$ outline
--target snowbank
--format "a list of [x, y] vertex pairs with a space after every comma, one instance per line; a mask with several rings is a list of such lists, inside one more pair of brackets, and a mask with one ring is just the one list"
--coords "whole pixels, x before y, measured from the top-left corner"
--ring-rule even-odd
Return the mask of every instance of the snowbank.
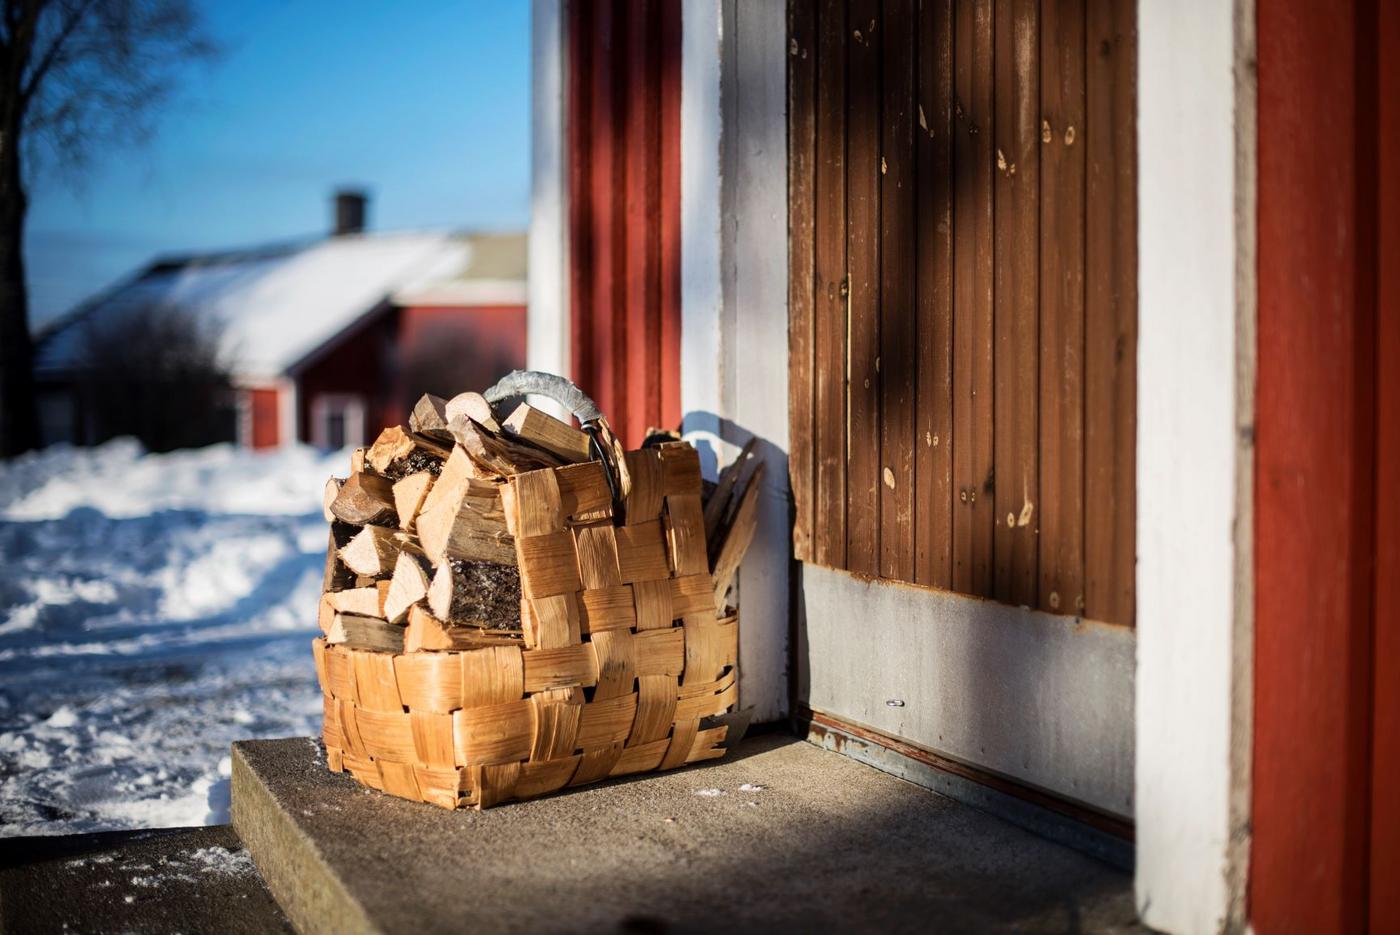
[[148, 456], [129, 439], [92, 449], [54, 448], [0, 464], [0, 791], [0, 836], [202, 824], [227, 820], [228, 746], [234, 739], [311, 734], [319, 729], [320, 703], [309, 652], [327, 535], [319, 504], [323, 480], [347, 462], [344, 453], [325, 456], [304, 447], [260, 455], [226, 446]]

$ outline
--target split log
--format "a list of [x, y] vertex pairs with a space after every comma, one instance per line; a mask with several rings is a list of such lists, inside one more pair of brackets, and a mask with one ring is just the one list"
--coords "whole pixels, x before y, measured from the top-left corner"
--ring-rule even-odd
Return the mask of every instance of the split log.
[[353, 648], [383, 652], [400, 653], [404, 650], [405, 632], [403, 627], [390, 624], [380, 619], [350, 614], [337, 614], [336, 623], [343, 631], [345, 645]]
[[393, 500], [391, 480], [375, 474], [357, 472], [350, 477], [341, 488], [329, 509], [336, 519], [355, 525], [392, 525], [398, 520]]
[[393, 531], [381, 526], [365, 526], [339, 553], [341, 560], [358, 575], [374, 579], [389, 573], [404, 545], [403, 541], [394, 535]]
[[353, 586], [355, 574], [344, 564], [339, 555], [339, 550], [348, 544], [358, 531], [358, 527], [333, 520], [330, 527], [326, 560], [323, 581], [323, 592], [338, 591]]
[[450, 444], [408, 432], [400, 425], [384, 429], [366, 454], [367, 462], [374, 471], [396, 479], [422, 470], [436, 475], [453, 448]]
[[758, 500], [766, 465], [761, 460], [749, 475], [747, 482], [736, 494], [737, 505], [734, 511], [732, 522], [718, 531], [720, 537], [711, 573], [714, 586], [714, 598], [717, 611], [723, 613], [725, 606], [725, 598], [744, 556], [752, 541], [756, 527]]
[[494, 434], [499, 434], [501, 429], [491, 405], [480, 393], [466, 392], [454, 397], [445, 404], [444, 415], [449, 431], [452, 422], [459, 417], [465, 417], [474, 421]]
[[366, 463], [366, 449], [362, 447], [354, 449], [352, 453], [350, 465], [352, 474], [362, 473], [365, 469]]
[[389, 586], [389, 581], [381, 581], [372, 586], [339, 591], [330, 595], [330, 602], [335, 611], [339, 613], [373, 617], [384, 617], [383, 607]]
[[548, 452], [515, 442], [491, 432], [482, 425], [467, 417], [459, 416], [450, 422], [450, 428], [455, 438], [476, 464], [493, 475], [502, 478], [538, 469], [558, 467], [562, 464], [561, 460]]
[[706, 502], [704, 514], [705, 521], [706, 541], [711, 544], [712, 555], [717, 532], [726, 513], [733, 514], [730, 509], [734, 488], [741, 475], [748, 467], [748, 463], [757, 440], [756, 435], [745, 444], [733, 462], [721, 472], [717, 486]]
[[[432, 506], [423, 510], [417, 518], [416, 527], [424, 552], [436, 567], [449, 558], [495, 562], [514, 565], [516, 560], [513, 538], [508, 533], [498, 488], [489, 482], [469, 478], [441, 496]], [[442, 485], [434, 484], [433, 494]]]
[[591, 460], [590, 438], [587, 434], [526, 403], [521, 403], [502, 424], [505, 434], [551, 453], [568, 463], [576, 463]]
[[442, 398], [431, 394], [424, 394], [416, 403], [409, 417], [410, 430], [417, 433], [449, 438], [448, 421], [445, 412], [446, 401]]
[[434, 483], [434, 476], [426, 471], [409, 475], [398, 481], [391, 488], [399, 525], [402, 530], [410, 531], [414, 529], [417, 515], [422, 508], [425, 500]]
[[325, 632], [325, 639], [328, 644], [342, 644], [346, 642], [346, 632], [342, 617], [338, 614], [333, 614], [331, 625]]
[[434, 616], [450, 624], [473, 626], [488, 629], [519, 630], [521, 589], [518, 569], [513, 566], [490, 562], [449, 560], [438, 566], [428, 593], [428, 605]]
[[459, 447], [455, 447], [446, 461], [419, 508], [419, 514], [431, 510], [449, 494], [455, 492], [457, 487], [478, 475], [477, 469], [465, 451]]
[[392, 623], [402, 623], [414, 605], [426, 598], [429, 586], [429, 579], [423, 561], [416, 557], [402, 552], [397, 558], [387, 597], [383, 607], [385, 619]]
[[323, 593], [318, 608], [318, 627], [323, 634], [329, 634], [337, 612], [331, 602], [332, 595], [328, 593]]
[[346, 479], [331, 477], [327, 481], [323, 489], [323, 515], [327, 523], [333, 522], [336, 518], [331, 511], [331, 506], [337, 498]]
[[410, 612], [407, 625], [404, 629], [404, 653], [453, 650], [459, 651], [505, 645], [520, 645], [519, 636], [498, 631], [486, 631], [470, 627], [452, 626], [434, 617], [430, 611], [420, 605], [415, 605]]

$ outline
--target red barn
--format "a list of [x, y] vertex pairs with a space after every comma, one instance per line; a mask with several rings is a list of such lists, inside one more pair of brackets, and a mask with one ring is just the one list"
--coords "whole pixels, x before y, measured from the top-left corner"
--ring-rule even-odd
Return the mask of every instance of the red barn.
[[426, 391], [449, 395], [464, 388], [488, 385], [501, 373], [524, 365], [526, 325], [526, 241], [524, 233], [476, 234], [429, 232], [367, 233], [362, 230], [363, 197], [342, 193], [337, 199], [337, 226], [331, 236], [313, 242], [159, 259], [131, 279], [84, 304], [40, 336], [36, 364], [44, 440], [91, 444], [105, 439], [79, 380], [94, 327], [153, 309], [176, 310], [216, 324], [220, 351], [234, 373], [236, 407], [227, 435], [254, 449], [301, 442], [330, 447], [361, 444], [381, 425], [397, 423], [414, 398]]

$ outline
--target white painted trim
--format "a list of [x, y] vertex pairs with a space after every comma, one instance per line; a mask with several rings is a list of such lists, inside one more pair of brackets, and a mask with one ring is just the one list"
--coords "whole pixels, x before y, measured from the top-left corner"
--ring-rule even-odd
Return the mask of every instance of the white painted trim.
[[278, 421], [279, 444], [283, 447], [292, 447], [299, 443], [299, 389], [296, 381], [288, 377], [279, 377], [274, 381], [278, 394]]
[[1251, 397], [1239, 393], [1240, 381], [1253, 379], [1248, 349], [1237, 361], [1237, 336], [1253, 333], [1236, 319], [1241, 310], [1252, 315], [1252, 300], [1240, 305], [1239, 268], [1252, 255], [1236, 212], [1252, 212], [1252, 200], [1237, 193], [1237, 10], [1232, 0], [1185, 4], [1139, 1], [1138, 104], [1139, 263], [1137, 613], [1136, 901], [1144, 923], [1172, 933], [1214, 933], [1239, 920], [1235, 913], [1244, 877], [1232, 836], [1247, 829], [1247, 769], [1248, 721], [1239, 721], [1240, 682], [1249, 680], [1248, 621], [1240, 621], [1239, 587], [1248, 587], [1248, 566], [1239, 561], [1248, 544], [1248, 486], [1239, 483], [1249, 466], [1249, 451], [1238, 443]]
[[[527, 368], [570, 376], [570, 325], [568, 275], [568, 206], [564, 81], [567, 51], [563, 29], [563, 0], [532, 0], [532, 162], [531, 221], [528, 240]], [[533, 398], [532, 402], [562, 418], [568, 415], [550, 400]]]
[[524, 279], [474, 279], [443, 282], [415, 286], [397, 291], [391, 297], [391, 302], [400, 307], [466, 307], [527, 304], [529, 287]]
[[773, 721], [788, 714], [790, 503], [787, 480], [787, 301], [786, 8], [783, 0], [687, 0], [683, 5], [682, 150], [682, 400], [685, 434], [700, 446], [708, 472], [727, 462], [750, 437], [759, 437], [758, 454], [768, 462], [757, 533], [739, 575], [741, 704], [753, 707], [756, 721]]
[[848, 572], [808, 564], [802, 569], [805, 608], [799, 633], [798, 694], [813, 710], [872, 728], [942, 755], [1126, 818], [1133, 816], [1134, 768], [1133, 684], [1135, 640], [1133, 630], [897, 582], [861, 578]]

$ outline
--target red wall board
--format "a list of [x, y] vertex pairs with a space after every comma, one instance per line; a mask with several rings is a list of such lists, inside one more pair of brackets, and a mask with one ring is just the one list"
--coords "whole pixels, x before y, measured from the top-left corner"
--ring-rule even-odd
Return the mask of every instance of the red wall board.
[[1400, 495], [1400, 381], [1400, 227], [1400, 3], [1378, 3], [1378, 161], [1377, 234], [1378, 282], [1376, 359], [1377, 363], [1376, 582], [1375, 594], [1374, 705], [1372, 740], [1370, 919], [1372, 933], [1400, 932], [1400, 792], [1395, 785], [1400, 776]]
[[275, 447], [280, 443], [279, 421], [280, 393], [276, 388], [254, 388], [246, 391], [251, 425], [249, 443], [253, 449], [265, 449]]
[[1319, 4], [1297, 0], [1258, 5], [1258, 342], [1255, 535], [1255, 707], [1250, 917], [1257, 932], [1358, 932], [1366, 925], [1370, 775], [1375, 402], [1374, 147], [1373, 6], [1364, 0]]
[[597, 402], [628, 446], [638, 445], [647, 426], [676, 426], [680, 419], [679, 388], [680, 322], [680, 219], [679, 206], [680, 0], [605, 1], [567, 5], [566, 125], [570, 199], [569, 211], [572, 377]]

